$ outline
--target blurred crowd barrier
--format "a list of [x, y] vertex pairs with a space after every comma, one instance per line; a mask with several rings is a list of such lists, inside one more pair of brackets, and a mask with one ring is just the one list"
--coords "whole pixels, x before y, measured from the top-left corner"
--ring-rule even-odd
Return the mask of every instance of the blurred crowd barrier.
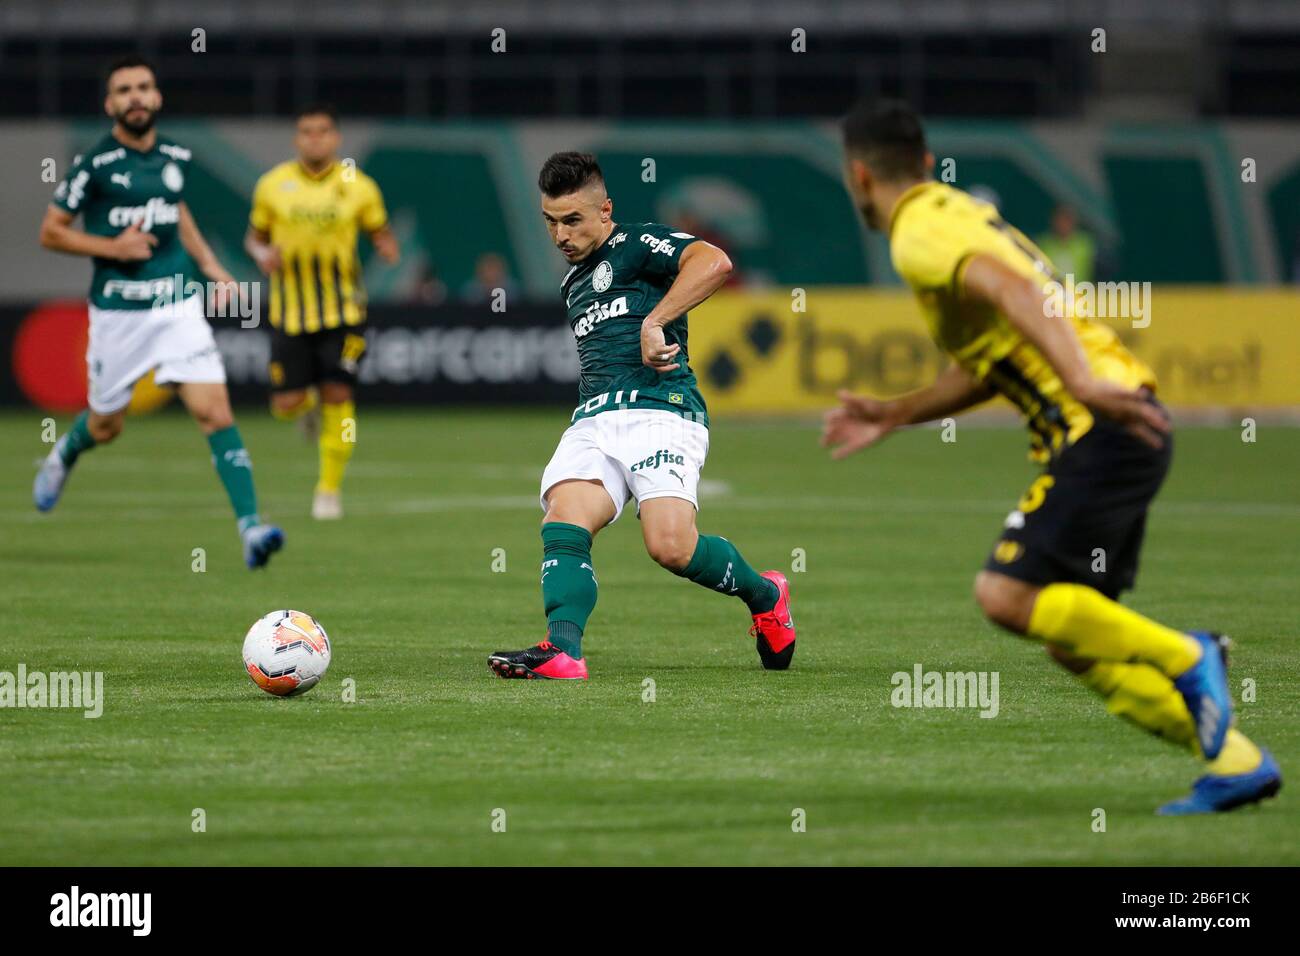
[[[536, 173], [546, 156], [559, 149], [597, 152], [606, 172], [617, 220], [663, 221], [726, 247], [737, 267], [737, 284], [756, 289], [838, 285], [897, 285], [884, 240], [863, 230], [842, 188], [839, 137], [834, 124], [814, 122], [386, 122], [343, 117], [344, 153], [380, 183], [405, 256], [395, 269], [377, 260], [364, 240], [360, 249], [371, 302], [429, 304], [481, 301], [486, 282], [539, 301], [554, 296], [566, 265], [550, 244], [538, 208]], [[928, 128], [939, 176], [996, 204], [1004, 218], [1073, 262], [1057, 264], [1083, 278], [1179, 283], [1272, 284], [1300, 282], [1300, 125], [1258, 122], [1134, 125], [1087, 122], [962, 122], [932, 122]], [[0, 297], [23, 302], [84, 295], [89, 263], [42, 251], [36, 236], [49, 197], [71, 158], [107, 132], [101, 117], [73, 122], [0, 123], [0, 205], [6, 216], [0, 236]], [[159, 128], [195, 153], [185, 197], [222, 261], [242, 280], [256, 280], [256, 270], [241, 248], [251, 193], [259, 174], [292, 156], [291, 125], [283, 120], [181, 121], [162, 116]]]
[[[689, 353], [712, 412], [814, 412], [834, 403], [836, 391], [845, 388], [883, 397], [926, 386], [948, 362], [931, 341], [913, 297], [903, 291], [807, 289], [803, 312], [795, 312], [791, 295], [721, 293], [691, 316]], [[1142, 318], [1116, 317], [1098, 318], [1115, 329], [1122, 341], [1156, 372], [1162, 401], [1183, 408], [1282, 408], [1300, 405], [1300, 291], [1157, 285], [1149, 289]]]
[[[926, 385], [947, 362], [931, 342], [913, 297], [904, 291], [811, 286], [796, 292], [723, 290], [690, 315], [689, 356], [712, 414], [806, 414], [832, 405], [841, 387], [886, 397]], [[373, 306], [367, 333], [368, 351], [361, 368], [361, 395], [368, 404], [423, 405], [549, 405], [571, 408], [577, 401], [578, 365], [573, 336], [560, 303], [516, 303], [497, 313], [489, 303]], [[1142, 318], [1104, 317], [1128, 346], [1154, 369], [1166, 404], [1194, 410], [1278, 410], [1300, 408], [1300, 290], [1155, 285], [1143, 293]], [[87, 321], [85, 302], [72, 299], [0, 307], [0, 404], [35, 406], [64, 413], [84, 407]], [[239, 318], [213, 318], [235, 402], [261, 404], [267, 396], [270, 333], [262, 322], [246, 328]], [[145, 379], [137, 388], [137, 410], [149, 410], [165, 403], [166, 396]]]

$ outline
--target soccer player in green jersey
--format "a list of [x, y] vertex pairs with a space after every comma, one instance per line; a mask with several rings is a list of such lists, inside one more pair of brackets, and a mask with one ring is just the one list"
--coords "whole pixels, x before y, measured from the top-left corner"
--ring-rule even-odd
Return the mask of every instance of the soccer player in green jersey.
[[[233, 294], [234, 280], [207, 245], [182, 197], [192, 152], [159, 134], [154, 125], [163, 101], [151, 65], [136, 55], [117, 59], [109, 69], [104, 109], [114, 122], [111, 132], [77, 158], [57, 188], [41, 227], [40, 240], [44, 248], [93, 258], [93, 272], [89, 299], [88, 404], [44, 461], [34, 483], [34, 502], [41, 512], [53, 508], [79, 455], [120, 435], [135, 382], [154, 368], [158, 385], [174, 384], [182, 401], [208, 440], [214, 465], [234, 509], [248, 567], [262, 567], [284, 542], [282, 530], [259, 519], [250, 458], [232, 416], [222, 359], [204, 313], [204, 297], [189, 280], [195, 268], [214, 283], [214, 302], [220, 310]], [[71, 225], [82, 214], [84, 230]]]
[[696, 532], [697, 489], [709, 442], [707, 411], [687, 358], [687, 313], [722, 286], [733, 266], [724, 251], [691, 235], [656, 223], [615, 223], [601, 168], [590, 154], [567, 152], [550, 156], [539, 175], [542, 212], [553, 242], [572, 266], [561, 285], [580, 360], [579, 403], [541, 480], [543, 558], [541, 584], [548, 628], [545, 641], [524, 651], [492, 653], [488, 663], [499, 676], [511, 678], [585, 679], [588, 675], [580, 643], [598, 594], [590, 547], [596, 532], [617, 519], [627, 501], [635, 498], [647, 552], [662, 567], [705, 587], [742, 599], [752, 616], [757, 649], [764, 667], [781, 671], [789, 666], [796, 641], [786, 577], [778, 571], [756, 572], [728, 539]]

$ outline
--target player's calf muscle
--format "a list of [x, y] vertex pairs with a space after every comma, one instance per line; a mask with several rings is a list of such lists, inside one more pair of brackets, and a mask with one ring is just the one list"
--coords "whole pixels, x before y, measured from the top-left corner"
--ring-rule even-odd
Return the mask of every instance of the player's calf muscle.
[[645, 536], [645, 543], [648, 555], [657, 563], [667, 569], [679, 571], [687, 567], [694, 552], [698, 535], [694, 529], [675, 529], [652, 532], [647, 529]]
[[698, 541], [698, 533], [694, 524], [694, 507], [684, 500], [672, 498], [661, 498], [644, 501], [641, 508], [643, 539], [649, 556], [664, 568], [674, 571], [685, 569], [690, 562]]

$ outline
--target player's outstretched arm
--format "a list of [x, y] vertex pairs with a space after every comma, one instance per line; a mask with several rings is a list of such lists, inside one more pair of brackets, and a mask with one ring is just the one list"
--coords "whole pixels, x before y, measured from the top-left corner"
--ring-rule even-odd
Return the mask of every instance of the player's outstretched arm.
[[643, 363], [659, 372], [668, 372], [680, 367], [673, 360], [680, 351], [680, 345], [666, 345], [663, 328], [705, 300], [724, 284], [733, 267], [728, 255], [717, 247], [702, 240], [693, 243], [681, 253], [677, 276], [664, 296], [643, 321], [641, 336], [642, 357]]
[[1146, 394], [1093, 376], [1084, 351], [1069, 320], [1044, 306], [1047, 296], [1042, 288], [991, 256], [979, 254], [968, 262], [962, 275], [962, 293], [996, 307], [1026, 340], [1035, 346], [1055, 371], [1070, 394], [1095, 412], [1123, 423], [1133, 435], [1158, 449], [1171, 428], [1164, 414], [1147, 400]]
[[952, 364], [927, 387], [890, 400], [880, 400], [842, 390], [838, 394], [841, 404], [825, 413], [821, 445], [831, 449], [832, 458], [840, 459], [879, 442], [897, 428], [938, 419], [961, 412], [992, 397], [992, 390], [975, 380], [958, 365]]
[[69, 254], [124, 261], [141, 261], [151, 258], [153, 248], [159, 241], [151, 234], [141, 232], [136, 222], [113, 238], [88, 233], [71, 225], [76, 215], [51, 204], [47, 209], [40, 231], [40, 244], [44, 248]]

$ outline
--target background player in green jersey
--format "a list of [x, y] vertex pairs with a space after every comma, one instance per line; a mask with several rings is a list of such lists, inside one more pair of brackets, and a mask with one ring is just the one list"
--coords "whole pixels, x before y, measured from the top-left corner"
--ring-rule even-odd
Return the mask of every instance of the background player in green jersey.
[[540, 172], [541, 207], [552, 241], [572, 266], [561, 287], [578, 348], [581, 369], [579, 403], [541, 480], [543, 558], [541, 583], [548, 626], [547, 638], [533, 648], [490, 655], [489, 664], [501, 677], [585, 679], [588, 673], [580, 642], [598, 594], [591, 554], [593, 535], [617, 519], [628, 499], [635, 498], [647, 552], [659, 565], [702, 586], [741, 598], [751, 612], [758, 653], [766, 669], [786, 669], [794, 653], [795, 636], [786, 577], [777, 571], [755, 572], [728, 539], [696, 532], [697, 489], [709, 442], [706, 408], [687, 360], [687, 312], [723, 285], [733, 266], [722, 249], [657, 223], [616, 224], [602, 172], [593, 155], [569, 152], [551, 155]]
[[[56, 190], [41, 227], [40, 240], [44, 248], [94, 259], [89, 301], [90, 329], [88, 353], [89, 409], [81, 413], [44, 461], [34, 483], [34, 504], [43, 512], [54, 507], [78, 455], [120, 435], [135, 381], [154, 369], [158, 385], [174, 384], [185, 406], [207, 438], [215, 467], [231, 501], [249, 567], [261, 567], [283, 543], [283, 531], [259, 520], [249, 455], [233, 419], [221, 357], [204, 313], [204, 294], [191, 294], [190, 277], [196, 269], [214, 283], [214, 301], [220, 311], [234, 291], [233, 279], [207, 245], [182, 198], [191, 152], [157, 133], [154, 122], [163, 102], [152, 67], [140, 57], [130, 56], [114, 61], [108, 73], [104, 111], [115, 121], [111, 132], [77, 158]], [[84, 229], [71, 225], [82, 214]]]

